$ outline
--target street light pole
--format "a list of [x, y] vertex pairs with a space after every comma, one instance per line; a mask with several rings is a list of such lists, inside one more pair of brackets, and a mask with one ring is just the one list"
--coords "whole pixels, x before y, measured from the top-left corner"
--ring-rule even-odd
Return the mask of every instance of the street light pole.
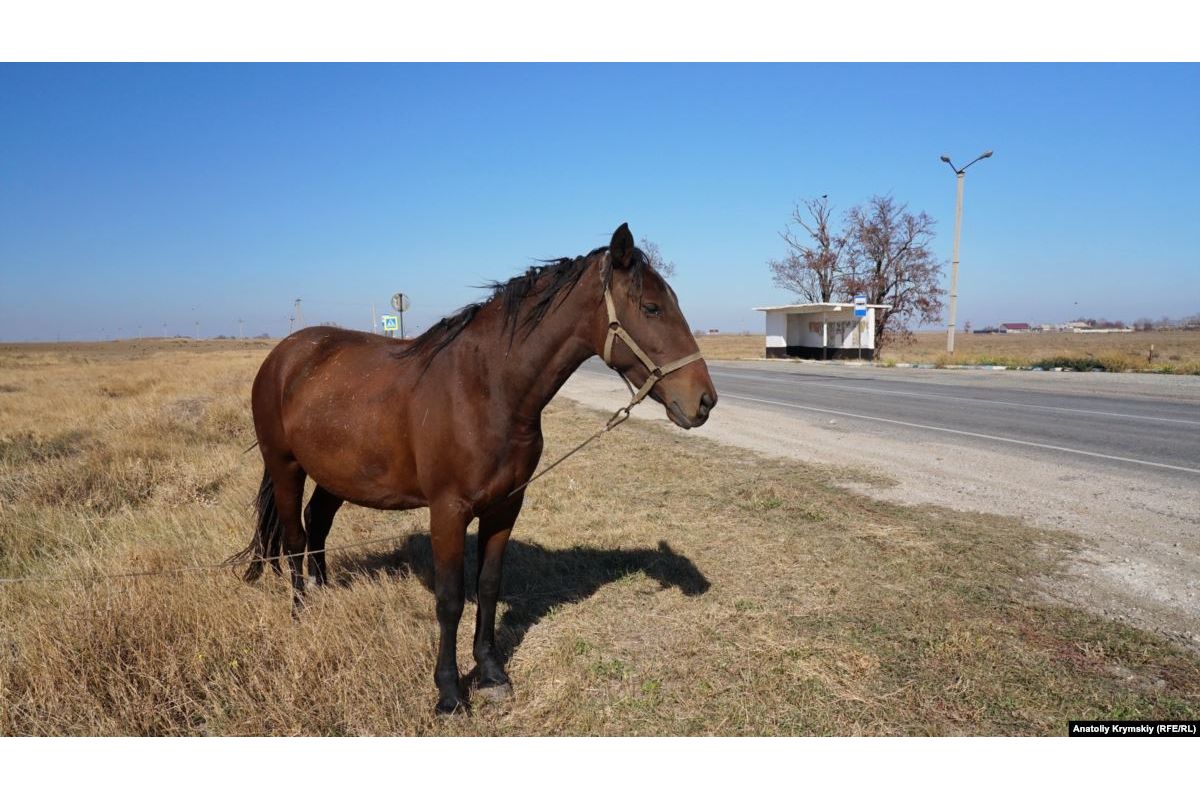
[[955, 224], [953, 246], [950, 292], [950, 300], [947, 331], [947, 352], [952, 354], [954, 350], [954, 342], [956, 322], [957, 287], [964, 186], [964, 181], [966, 169], [978, 161], [992, 156], [993, 152], [989, 150], [984, 153], [960, 169], [955, 167], [947, 155], [942, 155], [941, 160], [949, 165], [956, 174], [957, 180]]
[[947, 337], [947, 352], [952, 354], [954, 350], [954, 343], [956, 323], [957, 289], [957, 280], [958, 274], [964, 183], [965, 172], [957, 171], [957, 182], [956, 210], [954, 231], [948, 324]]

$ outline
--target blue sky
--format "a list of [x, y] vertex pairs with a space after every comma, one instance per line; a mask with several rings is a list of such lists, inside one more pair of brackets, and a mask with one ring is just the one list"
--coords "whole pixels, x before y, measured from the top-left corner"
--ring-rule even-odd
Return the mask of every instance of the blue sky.
[[959, 322], [1056, 321], [1077, 315], [1129, 318], [1200, 313], [1200, 67], [1194, 65], [2, 65], [0, 77], [0, 340], [77, 339], [169, 333], [233, 334], [243, 317], [247, 334], [286, 332], [293, 298], [303, 297], [306, 320], [364, 327], [397, 290], [414, 298], [408, 324], [418, 329], [483, 294], [475, 285], [512, 274], [535, 259], [577, 254], [602, 244], [621, 221], [657, 243], [680, 270], [673, 282], [693, 327], [761, 331], [761, 316], [749, 308], [793, 299], [772, 285], [766, 262], [784, 252], [778, 236], [795, 200], [827, 193], [838, 210], [885, 192], [938, 220], [937, 251], [950, 261], [955, 176], [937, 157], [945, 151], [961, 163], [990, 148], [996, 156], [973, 167], [967, 176]]

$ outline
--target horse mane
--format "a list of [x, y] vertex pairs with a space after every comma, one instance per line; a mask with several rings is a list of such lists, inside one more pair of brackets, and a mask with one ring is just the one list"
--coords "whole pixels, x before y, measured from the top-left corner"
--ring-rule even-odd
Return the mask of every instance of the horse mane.
[[[489, 289], [491, 293], [485, 300], [467, 305], [439, 321], [394, 354], [395, 358], [425, 357], [426, 365], [461, 334], [471, 323], [482, 308], [498, 298], [504, 313], [504, 329], [509, 332], [510, 346], [514, 343], [518, 332], [526, 336], [542, 322], [551, 309], [565, 301], [582, 277], [591, 258], [607, 251], [608, 247], [599, 247], [582, 256], [560, 258], [542, 261], [507, 281], [491, 281], [477, 288]], [[644, 270], [650, 265], [642, 251], [635, 250], [631, 276], [635, 293], [640, 295]], [[611, 266], [602, 275], [603, 286], [607, 288], [611, 280]]]

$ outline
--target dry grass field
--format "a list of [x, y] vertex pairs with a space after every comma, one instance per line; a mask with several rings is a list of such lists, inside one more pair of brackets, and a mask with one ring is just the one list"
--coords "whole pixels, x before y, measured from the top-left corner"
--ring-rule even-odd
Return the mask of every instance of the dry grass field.
[[[871, 477], [772, 460], [702, 441], [658, 423], [631, 422], [531, 487], [507, 560], [499, 634], [517, 693], [512, 701], [446, 720], [432, 715], [435, 636], [427, 514], [345, 509], [334, 526], [331, 547], [394, 534], [396, 542], [330, 554], [333, 581], [294, 623], [283, 580], [245, 586], [228, 569], [106, 582], [100, 573], [162, 570], [220, 561], [247, 543], [260, 463], [242, 450], [252, 438], [247, 388], [265, 352], [262, 345], [160, 343], [0, 348], [0, 575], [50, 577], [54, 582], [0, 585], [0, 735], [239, 734], [1063, 734], [1068, 718], [1195, 718], [1200, 716], [1200, 659], [1154, 636], [1047, 600], [1033, 587], [1048, 586], [1073, 543], [1066, 535], [1028, 528], [1006, 518], [889, 505], [848, 494], [834, 484]], [[603, 416], [556, 400], [546, 412], [547, 457], [562, 452], [596, 427]], [[473, 612], [468, 606], [461, 635], [460, 665], [469, 670]]]
[[[945, 351], [946, 335], [942, 332], [917, 332], [911, 340], [894, 344], [884, 350], [879, 357], [886, 363], [974, 364], [1001, 365], [1012, 367], [1060, 366], [1086, 370], [1096, 368], [1112, 371], [1151, 371], [1178, 374], [1200, 374], [1200, 331], [1157, 331], [1122, 334], [1078, 334], [1061, 332], [991, 335], [959, 333], [956, 337], [956, 353], [949, 357]], [[762, 334], [717, 334], [697, 337], [703, 354], [712, 359], [754, 359], [763, 357], [764, 343]], [[1153, 363], [1148, 359], [1151, 343], [1155, 352]]]
[[[1182, 374], [1200, 374], [1200, 331], [1159, 331], [1099, 334], [1081, 334], [1062, 332], [1005, 334], [956, 334], [955, 354], [950, 358], [945, 351], [946, 333], [941, 331], [916, 333], [911, 341], [897, 344], [883, 353], [883, 358], [897, 362], [949, 364], [993, 364], [1013, 367], [1039, 365], [1048, 366], [1075, 366], [1080, 369], [1101, 368], [1110, 371], [1146, 370]], [[1150, 345], [1154, 345], [1154, 361], [1149, 360]]]
[[724, 359], [755, 359], [764, 357], [765, 347], [765, 339], [762, 333], [745, 333], [741, 334], [712, 334], [696, 337], [700, 349], [705, 358], [717, 360]]

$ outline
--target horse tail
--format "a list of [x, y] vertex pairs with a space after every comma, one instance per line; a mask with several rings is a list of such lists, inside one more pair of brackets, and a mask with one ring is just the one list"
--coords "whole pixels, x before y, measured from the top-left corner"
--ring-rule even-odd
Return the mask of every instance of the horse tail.
[[255, 506], [257, 518], [255, 532], [249, 545], [230, 559], [231, 564], [253, 558], [242, 578], [247, 582], [254, 582], [262, 575], [265, 563], [269, 562], [277, 574], [282, 572], [280, 559], [284, 529], [277, 511], [273, 482], [268, 471], [264, 467], [264, 473], [255, 502]]

